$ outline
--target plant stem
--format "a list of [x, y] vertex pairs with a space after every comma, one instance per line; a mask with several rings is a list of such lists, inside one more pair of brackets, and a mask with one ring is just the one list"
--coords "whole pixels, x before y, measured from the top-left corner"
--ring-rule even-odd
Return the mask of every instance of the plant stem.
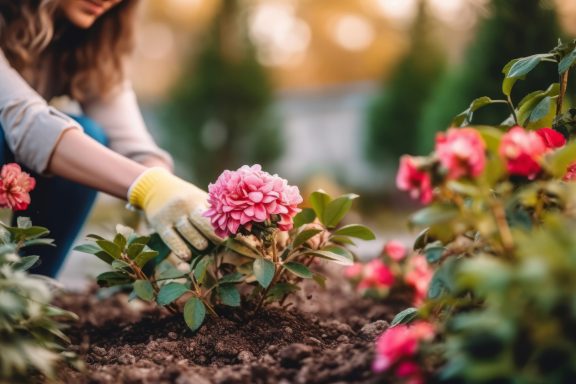
[[568, 69], [561, 75], [560, 76], [560, 87], [559, 94], [557, 99], [556, 112], [556, 117], [557, 117], [561, 114], [562, 110], [562, 106], [564, 97], [567, 87], [569, 71], [569, 69]]
[[516, 113], [515, 108], [510, 95], [508, 95], [507, 98], [508, 104], [510, 107], [512, 112], [513, 118], [515, 122], [516, 125], [520, 125], [519, 124], [518, 118]]
[[490, 206], [499, 232], [503, 247], [505, 252], [511, 254], [514, 249], [514, 242], [512, 234], [509, 226], [507, 220], [505, 211], [502, 205], [495, 197], [490, 197]]

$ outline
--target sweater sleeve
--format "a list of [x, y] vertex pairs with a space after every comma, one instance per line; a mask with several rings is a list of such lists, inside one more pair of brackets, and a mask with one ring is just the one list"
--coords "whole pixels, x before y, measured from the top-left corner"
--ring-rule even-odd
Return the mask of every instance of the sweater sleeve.
[[83, 105], [83, 109], [86, 115], [101, 125], [105, 132], [109, 141], [110, 148], [116, 152], [140, 163], [152, 158], [159, 159], [172, 169], [173, 163], [171, 156], [165, 151], [159, 148], [148, 131], [137, 103], [136, 97], [130, 82], [126, 81], [117, 90], [108, 97], [91, 101]]
[[49, 105], [20, 75], [10, 64], [0, 49], [0, 123], [8, 146], [15, 156], [16, 161], [39, 173], [45, 173], [49, 164], [51, 156], [63, 133], [69, 129], [82, 129], [74, 120]]

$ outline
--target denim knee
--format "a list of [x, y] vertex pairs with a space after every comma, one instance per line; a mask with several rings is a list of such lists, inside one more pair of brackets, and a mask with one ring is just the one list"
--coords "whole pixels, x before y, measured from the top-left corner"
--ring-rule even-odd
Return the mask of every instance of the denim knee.
[[98, 123], [91, 119], [87, 117], [83, 116], [77, 116], [71, 115], [71, 117], [83, 127], [84, 133], [101, 144], [107, 146], [108, 144], [108, 139], [102, 127]]

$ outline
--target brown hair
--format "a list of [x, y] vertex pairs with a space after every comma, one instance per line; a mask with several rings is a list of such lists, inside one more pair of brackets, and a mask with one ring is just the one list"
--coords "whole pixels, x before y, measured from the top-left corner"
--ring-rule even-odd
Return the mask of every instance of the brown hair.
[[48, 62], [55, 72], [52, 77], [59, 92], [67, 94], [81, 102], [93, 98], [103, 97], [122, 81], [124, 77], [123, 59], [133, 50], [133, 34], [135, 10], [138, 0], [123, 0], [97, 19], [93, 26], [87, 29], [80, 29], [63, 20], [55, 22], [58, 0], [0, 0], [0, 47], [13, 67], [32, 84], [40, 64], [43, 68]]

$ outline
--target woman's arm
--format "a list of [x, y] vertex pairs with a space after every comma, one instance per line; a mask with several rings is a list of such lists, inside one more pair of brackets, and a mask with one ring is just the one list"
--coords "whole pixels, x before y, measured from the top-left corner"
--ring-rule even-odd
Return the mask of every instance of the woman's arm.
[[119, 198], [126, 199], [129, 188], [136, 178], [146, 170], [146, 166], [139, 164], [116, 153], [105, 147], [78, 130], [69, 130], [63, 133], [52, 154], [48, 167], [48, 172], [110, 194]]

